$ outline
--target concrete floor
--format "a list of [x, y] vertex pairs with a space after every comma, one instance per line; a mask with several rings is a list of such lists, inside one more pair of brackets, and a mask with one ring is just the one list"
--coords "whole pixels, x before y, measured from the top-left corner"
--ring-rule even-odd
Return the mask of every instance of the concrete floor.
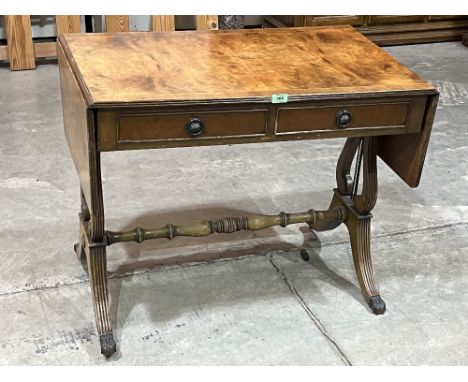
[[[34, 71], [13, 72], [0, 67], [0, 261], [0, 364], [183, 365], [420, 365], [468, 365], [468, 133], [468, 49], [456, 42], [391, 48], [387, 49], [442, 92], [420, 188], [410, 189], [380, 161], [379, 201], [374, 211], [372, 243], [376, 276], [388, 309], [384, 316], [373, 316], [362, 300], [353, 269], [350, 248], [344, 227], [315, 236], [302, 225], [250, 233], [146, 242], [142, 244], [118, 244], [108, 249], [112, 316], [119, 352], [107, 361], [100, 355], [87, 277], [71, 248], [77, 237], [79, 196], [77, 176], [63, 135], [58, 69], [56, 64], [41, 65]], [[102, 155], [107, 229], [133, 228], [137, 224], [149, 227], [191, 219], [214, 218], [244, 213], [274, 213], [327, 207], [334, 187], [334, 166], [344, 140], [334, 140], [110, 153]], [[313, 258], [306, 263], [298, 256], [300, 247], [309, 248]]]

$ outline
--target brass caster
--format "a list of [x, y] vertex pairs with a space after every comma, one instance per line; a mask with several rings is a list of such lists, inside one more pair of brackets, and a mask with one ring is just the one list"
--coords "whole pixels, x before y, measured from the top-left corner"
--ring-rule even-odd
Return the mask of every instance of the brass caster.
[[301, 249], [300, 251], [300, 255], [304, 261], [308, 261], [310, 259], [310, 255], [308, 253], [305, 249]]
[[386, 305], [382, 298], [381, 299], [380, 295], [375, 295], [377, 296], [372, 296], [369, 301], [369, 305], [373, 313], [377, 315], [380, 315], [384, 313], [386, 309]]
[[112, 332], [108, 334], [105, 334], [100, 336], [101, 353], [102, 354], [107, 358], [111, 357], [116, 351], [116, 344], [113, 338]]

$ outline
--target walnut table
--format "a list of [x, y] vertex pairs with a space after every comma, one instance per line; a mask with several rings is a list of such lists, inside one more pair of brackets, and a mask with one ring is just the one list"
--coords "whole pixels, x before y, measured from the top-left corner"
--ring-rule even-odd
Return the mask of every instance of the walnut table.
[[[351, 27], [323, 27], [203, 32], [65, 34], [58, 39], [58, 50], [65, 132], [81, 185], [80, 241], [74, 246], [78, 256], [87, 259], [96, 322], [102, 353], [108, 357], [116, 351], [109, 314], [106, 262], [106, 247], [117, 242], [206, 235], [306, 223], [315, 231], [330, 230], [344, 222], [349, 232], [354, 264], [362, 293], [374, 314], [384, 314], [385, 305], [375, 284], [370, 251], [370, 222], [377, 195], [377, 177], [376, 158], [378, 154], [411, 188], [418, 185], [428, 144], [438, 97], [434, 88]], [[347, 137], [346, 142], [337, 163], [336, 183], [328, 210], [235, 217], [148, 229], [138, 227], [128, 232], [113, 232], [105, 229], [100, 163], [101, 153], [110, 151], [225, 144], [328, 138]]]

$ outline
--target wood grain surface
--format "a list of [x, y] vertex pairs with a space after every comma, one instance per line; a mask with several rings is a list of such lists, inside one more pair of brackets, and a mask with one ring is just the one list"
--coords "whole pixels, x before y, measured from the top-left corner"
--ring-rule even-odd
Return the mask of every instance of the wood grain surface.
[[80, 181], [81, 188], [90, 210], [94, 212], [96, 208], [92, 198], [93, 190], [96, 189], [96, 179], [91, 176], [93, 164], [90, 157], [97, 155], [93, 153], [93, 139], [94, 133], [91, 129], [94, 127], [89, 123], [90, 114], [85, 99], [74, 76], [60, 44], [57, 44], [57, 52], [61, 85], [62, 89], [62, 104], [64, 128], [65, 134]]
[[378, 154], [396, 174], [397, 174], [411, 187], [417, 187], [420, 181], [430, 137], [434, 118], [438, 101], [438, 94], [428, 98], [421, 130], [420, 132], [412, 134], [401, 134], [390, 136], [383, 136], [378, 138], [379, 145], [378, 148]]
[[173, 15], [154, 15], [152, 16], [151, 17], [151, 30], [155, 32], [175, 31], [175, 20]]
[[57, 56], [57, 52], [56, 43], [52, 41], [48, 42], [44, 42], [36, 43], [34, 44], [35, 56], [36, 58], [49, 57], [53, 57]]
[[129, 27], [129, 16], [127, 15], [115, 16], [117, 15], [107, 15], [105, 16], [106, 28], [107, 32], [129, 32], [130, 28]]
[[216, 15], [197, 15], [196, 18], [196, 29], [199, 30], [203, 31], [208, 30], [217, 30], [218, 28], [218, 16]]
[[[117, 138], [119, 142], [141, 142], [167, 140], [193, 140], [193, 137], [187, 134], [185, 124], [194, 114], [189, 112], [185, 113], [177, 113], [145, 114], [137, 114], [131, 113], [119, 115], [118, 137]], [[204, 127], [203, 132], [200, 136], [204, 138], [214, 138], [218, 139], [224, 137], [237, 136], [235, 137], [265, 135], [267, 127], [268, 109], [249, 109], [230, 111], [225, 110], [205, 112], [199, 112], [195, 115], [203, 122]]]
[[81, 29], [81, 23], [79, 15], [56, 15], [56, 23], [57, 35], [60, 35], [64, 33], [79, 33]]
[[60, 37], [63, 46], [70, 58], [77, 78], [91, 106], [133, 103], [159, 104], [166, 102], [217, 102], [224, 100], [270, 101], [273, 94], [288, 93], [290, 101], [314, 99], [318, 96], [373, 94], [383, 93], [434, 92], [434, 88], [351, 27], [311, 27], [303, 28], [231, 30], [213, 32], [185, 31], [159, 33], [155, 32], [80, 34], [66, 34]]
[[29, 15], [16, 15], [14, 16], [5, 16], [5, 28], [7, 37], [8, 53], [8, 57], [10, 61], [10, 66], [11, 70], [16, 70], [35, 69], [35, 57], [30, 17]]
[[7, 45], [3, 45], [1, 46], [0, 47], [0, 60], [7, 60], [8, 58], [8, 47]]

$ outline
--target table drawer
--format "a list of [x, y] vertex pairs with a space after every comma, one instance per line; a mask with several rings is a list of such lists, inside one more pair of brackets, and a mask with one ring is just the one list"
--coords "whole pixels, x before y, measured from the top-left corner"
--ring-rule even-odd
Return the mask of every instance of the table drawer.
[[207, 139], [237, 137], [260, 136], [266, 134], [268, 115], [268, 109], [227, 110], [221, 111], [200, 111], [176, 113], [150, 113], [146, 114], [118, 113], [118, 130], [117, 137], [118, 143], [133, 142], [146, 142], [176, 140]]
[[277, 109], [275, 132], [278, 135], [300, 133], [355, 130], [368, 134], [370, 129], [379, 134], [395, 132], [414, 132], [419, 131], [425, 107], [425, 97], [420, 98], [385, 102], [359, 101], [347, 104], [317, 104], [299, 107], [295, 106], [282, 106]]

